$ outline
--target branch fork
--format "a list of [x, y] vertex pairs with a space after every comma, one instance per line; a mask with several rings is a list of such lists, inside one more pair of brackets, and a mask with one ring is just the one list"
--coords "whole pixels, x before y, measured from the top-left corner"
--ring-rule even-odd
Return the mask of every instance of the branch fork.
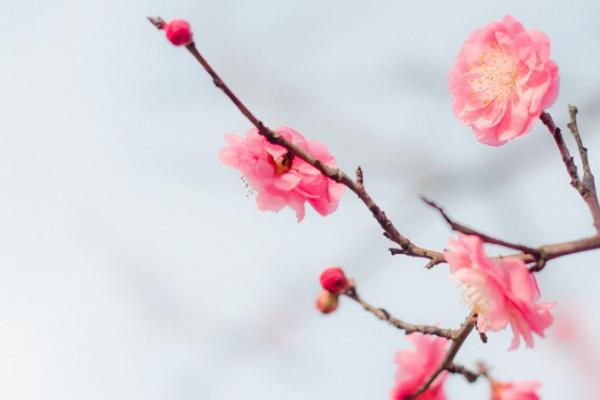
[[[484, 242], [508, 248], [519, 252], [509, 256], [519, 258], [528, 263], [532, 263], [531, 272], [541, 271], [549, 260], [571, 254], [600, 248], [600, 207], [595, 185], [595, 180], [590, 168], [587, 149], [583, 144], [577, 123], [577, 107], [569, 106], [570, 121], [568, 127], [576, 142], [583, 169], [583, 176], [580, 180], [575, 163], [564, 141], [560, 128], [557, 127], [549, 113], [543, 112], [539, 118], [554, 138], [572, 185], [578, 192], [589, 209], [596, 232], [594, 236], [571, 241], [540, 246], [536, 248], [496, 238], [457, 222], [449, 217], [445, 210], [429, 199], [422, 197], [423, 201], [438, 212], [452, 230], [466, 234], [479, 236]], [[195, 43], [191, 42], [185, 47], [211, 77], [214, 85], [222, 91], [259, 132], [263, 136], [272, 143], [282, 146], [291, 154], [304, 160], [329, 178], [348, 187], [367, 207], [382, 229], [385, 236], [400, 247], [388, 249], [392, 255], [400, 254], [429, 260], [425, 268], [431, 268], [446, 261], [442, 252], [418, 246], [405, 236], [400, 233], [378, 204], [374, 201], [365, 188], [363, 171], [360, 166], [356, 170], [354, 180], [340, 169], [327, 166], [308, 152], [289, 142], [270, 129], [250, 111], [212, 68], [197, 49]], [[373, 306], [357, 294], [356, 287], [352, 286], [345, 294], [379, 319], [407, 333], [417, 332], [443, 337], [452, 341], [441, 364], [420, 388], [406, 400], [415, 399], [427, 389], [443, 371], [462, 375], [470, 382], [474, 382], [481, 376], [488, 378], [487, 369], [481, 367], [475, 372], [454, 363], [454, 359], [467, 338], [476, 326], [477, 314], [472, 311], [458, 329], [443, 329], [436, 326], [412, 324], [393, 317], [387, 310]], [[163, 29], [167, 24], [161, 17], [148, 17], [149, 21], [158, 29]], [[479, 336], [483, 342], [487, 342], [487, 336], [480, 331]]]

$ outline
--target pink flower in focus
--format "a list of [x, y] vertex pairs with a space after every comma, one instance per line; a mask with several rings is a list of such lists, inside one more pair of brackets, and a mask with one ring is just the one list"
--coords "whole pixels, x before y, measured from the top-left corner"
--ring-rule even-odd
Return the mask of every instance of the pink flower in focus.
[[491, 400], [539, 400], [539, 397], [536, 392], [541, 384], [539, 382], [531, 381], [511, 383], [501, 383], [493, 380], [491, 384], [492, 388], [492, 395]]
[[[445, 338], [417, 333], [413, 333], [408, 336], [414, 345], [415, 350], [405, 349], [401, 350], [396, 354], [395, 361], [399, 366], [396, 376], [396, 385], [390, 392], [390, 398], [393, 400], [404, 400], [406, 396], [411, 395], [418, 390], [435, 371], [439, 366], [443, 360], [449, 341]], [[417, 398], [420, 400], [446, 400], [446, 396], [443, 390], [443, 384], [447, 376], [447, 371], [443, 371], [436, 379], [426, 391]]]
[[489, 145], [498, 146], [529, 131], [536, 119], [541, 115], [542, 111], [553, 103], [558, 95], [559, 80], [557, 64], [550, 58], [550, 40], [544, 32], [533, 30], [526, 31], [521, 23], [507, 15], [501, 22], [493, 22], [482, 28], [474, 30], [466, 40], [449, 74], [449, 86], [453, 99], [452, 106], [454, 114], [464, 124], [472, 127], [477, 138], [481, 142]]
[[552, 324], [553, 318], [549, 311], [555, 305], [551, 303], [538, 303], [540, 293], [534, 274], [530, 273], [525, 263], [520, 259], [508, 257], [493, 261], [485, 255], [482, 241], [478, 236], [459, 234], [458, 239], [450, 238], [449, 247], [444, 253], [452, 274], [456, 279], [466, 287], [465, 293], [467, 302], [478, 314], [477, 327], [480, 332], [497, 331], [505, 328], [507, 324], [511, 325], [514, 336], [509, 350], [517, 349], [520, 342], [520, 336], [524, 337], [527, 347], [533, 347], [532, 331], [544, 338], [544, 330]]
[[[240, 170], [248, 183], [258, 193], [257, 202], [259, 209], [264, 210], [278, 211], [287, 205], [296, 211], [298, 221], [302, 220], [305, 214], [304, 203], [308, 202], [318, 213], [325, 216], [335, 211], [345, 187], [328, 178], [315, 168], [298, 157], [294, 156], [281, 146], [270, 143], [266, 138], [259, 134], [257, 129], [253, 128], [248, 131], [245, 137], [240, 137], [233, 135], [224, 135], [229, 145], [219, 151], [219, 157], [224, 164]], [[287, 127], [281, 127], [274, 130], [281, 136], [314, 156], [327, 166], [335, 167], [335, 159], [329, 152], [326, 146], [316, 141], [306, 140], [299, 132]]]

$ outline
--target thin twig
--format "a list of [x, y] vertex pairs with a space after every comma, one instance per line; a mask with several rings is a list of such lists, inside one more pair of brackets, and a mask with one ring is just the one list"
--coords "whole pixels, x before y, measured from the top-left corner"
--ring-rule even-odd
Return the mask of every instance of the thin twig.
[[[430, 259], [438, 259], [443, 260], [443, 255], [436, 251], [420, 247], [416, 245], [398, 231], [382, 209], [378, 206], [365, 189], [363, 180], [359, 175], [356, 182], [339, 168], [329, 167], [311, 154], [294, 144], [286, 140], [278, 133], [273, 131], [263, 124], [245, 105], [224, 82], [208, 63], [198, 50], [193, 41], [185, 47], [211, 77], [215, 86], [224, 92], [246, 118], [257, 128], [259, 133], [272, 143], [282, 146], [296, 156], [302, 159], [317, 169], [324, 175], [335, 181], [344, 185], [354, 192], [367, 207], [390, 239], [412, 256]], [[164, 28], [164, 21], [160, 17], [156, 18], [148, 18], [153, 25], [159, 29]]]
[[356, 289], [353, 289], [348, 292], [345, 295], [358, 303], [367, 311], [371, 313], [381, 320], [385, 321], [391, 325], [401, 330], [405, 331], [406, 334], [417, 332], [429, 335], [433, 335], [446, 338], [447, 339], [452, 339], [456, 333], [453, 329], [445, 329], [430, 325], [421, 325], [408, 323], [393, 317], [387, 310], [373, 306], [358, 295]]
[[[401, 249], [394, 250], [391, 254], [402, 254], [431, 260], [426, 266], [430, 268], [445, 261], [443, 253], [422, 247], [417, 246], [399, 232], [381, 209], [370, 196], [365, 189], [361, 171], [357, 171], [357, 180], [353, 181], [350, 177], [338, 168], [332, 168], [324, 164], [309, 153], [282, 138], [279, 134], [270, 130], [259, 120], [248, 109], [227, 86], [197, 50], [195, 44], [191, 43], [186, 47], [213, 79], [214, 84], [226, 94], [236, 106], [259, 131], [264, 136], [273, 143], [278, 144], [315, 167], [326, 176], [335, 181], [343, 184], [353, 191], [368, 208], [383, 230], [386, 237], [399, 245]], [[600, 237], [592, 237], [569, 242], [546, 245], [539, 248], [548, 260], [569, 254], [600, 248]], [[561, 140], [564, 145], [560, 131], [554, 124], [549, 114], [543, 112], [541, 119], [554, 135], [557, 130]], [[154, 18], [148, 17], [149, 21], [158, 29], [163, 29], [165, 23], [161, 17]], [[520, 253], [510, 256], [519, 258], [529, 262], [537, 262], [536, 258], [529, 254]], [[572, 160], [568, 162], [570, 156], [567, 149], [565, 164], [572, 164]], [[567, 167], [570, 172], [572, 167]]]
[[470, 383], [475, 383], [473, 382], [477, 381], [479, 377], [485, 376], [481, 373], [470, 370], [463, 366], [455, 363], [451, 363], [444, 369], [447, 371], [454, 374], [459, 374], [464, 376]]
[[[541, 254], [540, 259], [530, 254], [521, 252], [502, 256], [491, 257], [492, 260], [498, 260], [509, 257], [523, 260], [526, 263], [537, 263], [538, 270], [541, 270], [540, 265], [545, 266], [546, 262], [564, 256], [597, 249], [600, 249], [600, 236], [597, 235], [572, 241], [549, 244], [541, 246], [535, 249]], [[392, 255], [402, 254], [407, 256], [407, 253], [401, 249], [395, 248], [388, 249]], [[440, 258], [440, 261], [431, 262], [426, 266], [431, 267], [447, 261], [443, 258]]]
[[477, 315], [473, 311], [465, 320], [459, 329], [455, 333], [450, 346], [446, 353], [442, 362], [434, 372], [416, 392], [406, 398], [405, 400], [413, 400], [418, 398], [418, 396], [425, 392], [440, 374], [452, 364], [454, 358], [475, 326]]
[[575, 106], [569, 105], [569, 109], [570, 121], [567, 125], [576, 142], [583, 168], [583, 174], [581, 183], [587, 190], [584, 197], [592, 214], [594, 226], [599, 234], [600, 232], [600, 208], [595, 183], [595, 179], [589, 164], [588, 154], [588, 150], [584, 145], [579, 130], [577, 122], [577, 116], [578, 110]]
[[538, 258], [540, 257], [540, 253], [538, 249], [519, 244], [513, 243], [503, 240], [495, 238], [476, 230], [461, 224], [451, 219], [442, 207], [438, 205], [433, 201], [423, 196], [421, 196], [422, 201], [439, 212], [443, 219], [447, 222], [451, 229], [468, 235], [474, 235], [480, 237], [484, 242], [501, 246], [520, 251]]
[[[552, 135], [558, 148], [569, 175], [571, 179], [570, 183], [578, 192], [586, 204], [591, 214], [596, 232], [600, 234], [600, 208], [595, 190], [595, 186], [593, 183], [593, 175], [591, 178], [591, 182], [588, 186], [579, 178], [576, 166], [568, 148], [563, 138], [560, 128], [557, 127], [550, 114], [544, 111], [539, 118], [544, 124]], [[572, 133], [580, 143], [581, 142], [575, 119], [576, 111], [571, 114], [571, 125], [576, 133]], [[589, 164], [587, 161], [587, 152], [581, 143], [580, 153], [585, 160], [584, 167], [589, 169]], [[590, 180], [591, 170], [587, 179]]]

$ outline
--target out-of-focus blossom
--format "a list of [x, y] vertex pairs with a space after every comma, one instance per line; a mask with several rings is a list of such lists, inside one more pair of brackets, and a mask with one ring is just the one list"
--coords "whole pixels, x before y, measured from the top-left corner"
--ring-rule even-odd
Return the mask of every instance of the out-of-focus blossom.
[[[395, 360], [398, 365], [398, 370], [396, 374], [396, 383], [394, 388], [390, 392], [390, 398], [393, 400], [404, 400], [406, 396], [411, 395], [417, 391], [435, 371], [439, 366], [443, 360], [449, 341], [445, 338], [417, 333], [413, 333], [408, 336], [414, 345], [415, 349], [404, 349], [399, 351], [396, 355]], [[443, 389], [443, 385], [447, 375], [447, 371], [444, 371], [438, 376], [427, 390], [417, 398], [420, 400], [446, 400], [446, 396]]]
[[453, 98], [452, 107], [454, 113], [462, 123], [472, 127], [478, 140], [485, 144], [497, 146], [528, 132], [543, 110], [551, 105], [557, 97], [559, 84], [558, 66], [550, 57], [550, 40], [544, 32], [533, 30], [526, 31], [521, 23], [507, 15], [501, 22], [493, 22], [482, 28], [474, 30], [466, 40], [449, 75], [449, 87]]
[[330, 292], [324, 289], [317, 298], [316, 303], [316, 307], [321, 313], [326, 314], [330, 313], [336, 310], [338, 306], [338, 295]]
[[509, 383], [502, 383], [492, 380], [491, 384], [492, 390], [491, 400], [539, 400], [539, 397], [536, 392], [541, 385], [539, 382], [533, 381], [529, 381]]
[[478, 315], [477, 327], [480, 332], [503, 330], [510, 323], [513, 333], [513, 339], [509, 350], [517, 349], [522, 335], [528, 347], [533, 347], [533, 332], [544, 338], [544, 330], [552, 324], [553, 318], [549, 311], [555, 306], [551, 303], [539, 303], [540, 293], [534, 274], [530, 273], [525, 263], [517, 258], [506, 257], [493, 261], [485, 255], [482, 241], [478, 236], [459, 234], [458, 239], [450, 238], [449, 247], [444, 253], [453, 277], [465, 286], [465, 296], [468, 303]]
[[[258, 192], [257, 203], [260, 210], [278, 211], [287, 205], [296, 211], [298, 221], [303, 220], [305, 213], [304, 203], [308, 202], [318, 213], [325, 216], [335, 211], [345, 187], [323, 175], [319, 170], [298, 157], [294, 156], [281, 146], [271, 143], [254, 128], [248, 131], [245, 137], [240, 137], [233, 135], [224, 135], [230, 145], [220, 150], [219, 157], [224, 164], [240, 170], [251, 188]], [[285, 139], [311, 154], [318, 159], [325, 165], [335, 168], [335, 159], [329, 152], [328, 148], [319, 142], [305, 139], [299, 132], [287, 127], [281, 127], [274, 130]]]

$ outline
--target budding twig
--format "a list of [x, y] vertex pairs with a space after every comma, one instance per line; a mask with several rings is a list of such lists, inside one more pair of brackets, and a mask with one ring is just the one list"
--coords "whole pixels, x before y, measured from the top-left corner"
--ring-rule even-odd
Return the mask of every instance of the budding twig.
[[[223, 81], [217, 73], [208, 63], [198, 50], [193, 41], [185, 47], [211, 77], [215, 86], [224, 92], [245, 117], [258, 129], [259, 133], [272, 143], [282, 146], [317, 169], [324, 175], [335, 181], [344, 185], [354, 192], [367, 207], [390, 239], [399, 245], [405, 251], [412, 256], [430, 259], [438, 259], [443, 260], [443, 255], [436, 251], [420, 247], [416, 245], [398, 231], [382, 209], [378, 206], [365, 189], [361, 170], [357, 177], [356, 182], [340, 169], [327, 166], [313, 155], [281, 137], [278, 133], [271, 130], [260, 121]], [[160, 18], [148, 18], [152, 24], [159, 29], [164, 28], [164, 21]]]

